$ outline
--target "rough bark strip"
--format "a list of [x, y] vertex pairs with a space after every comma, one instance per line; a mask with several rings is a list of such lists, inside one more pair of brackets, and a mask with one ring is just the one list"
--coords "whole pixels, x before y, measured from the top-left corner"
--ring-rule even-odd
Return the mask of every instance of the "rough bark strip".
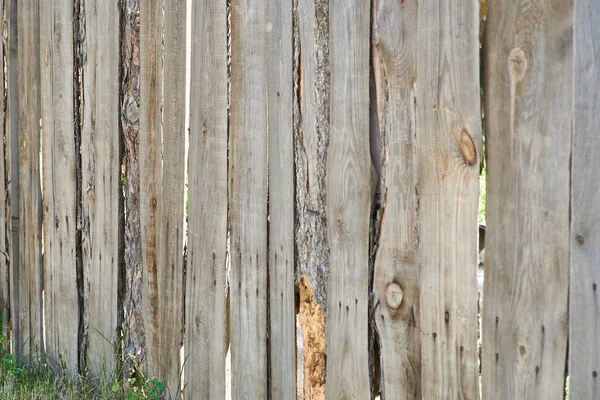
[[41, 219], [42, 213], [41, 207], [40, 172], [39, 160], [40, 140], [39, 120], [40, 116], [40, 76], [39, 9], [38, 2], [32, 1], [19, 2], [17, 10], [18, 50], [18, 113], [19, 123], [18, 140], [19, 162], [18, 172], [19, 176], [19, 229], [20, 251], [18, 267], [18, 283], [15, 295], [18, 299], [18, 309], [15, 316], [19, 329], [15, 338], [15, 352], [18, 359], [30, 357], [30, 361], [43, 353], [42, 312], [42, 295]]
[[[181, 296], [183, 277], [183, 228], [184, 182], [185, 122], [185, 36], [186, 0], [164, 2], [164, 17], [162, 2], [147, 0], [140, 3], [140, 101], [141, 116], [140, 125], [140, 193], [144, 295], [144, 316], [148, 357], [146, 367], [150, 376], [156, 376], [163, 380], [171, 397], [175, 397], [179, 386], [180, 349], [182, 344], [182, 309]], [[162, 125], [162, 108], [163, 84], [164, 88], [164, 129]], [[165, 64], [163, 77], [163, 25], [164, 35]]]
[[600, 3], [588, 0], [576, 0], [574, 4], [574, 91], [573, 142], [571, 181], [571, 234], [570, 255], [571, 267], [570, 280], [569, 363], [570, 389], [569, 394], [572, 399], [600, 398], [600, 306], [600, 269], [597, 264], [600, 259], [600, 218], [596, 208], [600, 201], [600, 188], [597, 177], [600, 153], [600, 137], [597, 130], [600, 125], [600, 100], [598, 96], [600, 89]]
[[373, 3], [373, 51], [372, 56], [377, 104], [376, 108], [378, 127], [380, 134], [381, 162], [379, 234], [375, 260], [374, 283], [374, 316], [379, 336], [384, 385], [386, 398], [421, 398], [420, 308], [420, 276], [419, 272], [420, 262], [418, 227], [418, 190], [415, 94], [415, 87], [417, 76], [417, 2], [408, 2], [402, 5], [399, 1], [379, 0]]
[[[0, 46], [0, 64], [3, 68], [0, 72], [0, 124], [2, 143], [0, 143], [0, 260], [0, 314], [1, 322], [0, 335], [7, 337], [10, 312], [10, 291], [9, 282], [10, 278], [9, 271], [10, 267], [9, 244], [10, 208], [10, 190], [9, 186], [10, 156], [6, 146], [10, 126], [8, 122], [8, 89], [6, 84], [7, 80], [5, 66], [5, 59], [8, 47], [7, 36], [5, 36]], [[1, 1], [0, 6], [3, 26], [8, 27], [7, 14], [9, 1]], [[9, 31], [5, 31], [7, 35]]]
[[139, 147], [139, 89], [140, 71], [139, 48], [139, 0], [125, 0], [120, 3], [122, 8], [121, 35], [121, 75], [120, 90], [121, 98], [120, 109], [123, 144], [122, 177], [124, 181], [124, 214], [125, 218], [124, 235], [124, 280], [123, 319], [122, 323], [124, 339], [123, 357], [125, 362], [123, 366], [124, 379], [135, 373], [136, 366], [131, 361], [131, 356], [135, 358], [137, 365], [144, 365], [146, 356], [146, 347], [142, 309], [142, 260], [140, 214], [140, 174], [138, 157]]
[[[49, 361], [64, 368], [69, 375], [76, 374], [78, 367], [78, 331], [79, 321], [76, 255], [76, 238], [78, 223], [76, 216], [76, 167], [77, 161], [75, 124], [79, 122], [76, 118], [74, 82], [78, 74], [74, 69], [73, 2], [68, 0], [57, 0], [52, 4], [40, 3], [41, 50], [42, 64], [41, 78], [42, 108], [42, 149], [44, 216], [44, 262], [46, 266], [44, 287], [45, 295], [46, 341]], [[36, 149], [32, 159], [39, 159], [39, 148]]]
[[84, 61], [82, 75], [83, 95], [81, 143], [82, 181], [82, 249], [85, 296], [85, 308], [87, 316], [84, 333], [88, 339], [87, 366], [92, 376], [97, 377], [101, 374], [111, 374], [114, 366], [115, 347], [117, 343], [117, 316], [119, 248], [119, 206], [121, 195], [119, 149], [119, 83], [117, 77], [119, 69], [119, 9], [116, 3], [99, 0], [86, 0], [84, 10], [85, 36], [83, 44]]
[[267, 399], [267, 284], [268, 252], [267, 211], [268, 189], [268, 132], [267, 99], [268, 77], [266, 72], [267, 52], [266, 30], [267, 22], [267, 2], [248, 3], [240, 0], [234, 0], [231, 4], [232, 65], [231, 70], [231, 107], [229, 173], [230, 184], [229, 195], [229, 204], [231, 219], [231, 295], [230, 300], [231, 328], [232, 382], [232, 399], [250, 398]]
[[215, 3], [210, 0], [194, 1], [192, 8], [190, 119], [188, 230], [188, 258], [186, 282], [186, 335], [185, 398], [225, 399], [225, 359], [227, 350], [226, 305], [227, 187], [228, 174], [227, 169], [228, 80], [227, 65], [227, 3], [222, 1]]
[[328, 299], [327, 344], [327, 381], [326, 398], [331, 399], [354, 398], [365, 399], [370, 397], [370, 388], [368, 364], [368, 299], [369, 277], [369, 243], [371, 200], [371, 165], [369, 145], [369, 112], [370, 4], [366, 2], [351, 7], [342, 0], [334, 0], [330, 2], [331, 100], [331, 133], [328, 150], [327, 171], [327, 214], [330, 219], [328, 234], [331, 266]]
[[568, 325], [570, 161], [572, 123], [573, 1], [555, 0], [546, 2], [522, 1], [518, 3], [491, 2], [487, 20], [485, 107], [488, 156], [485, 270], [483, 313], [483, 398], [563, 399], [564, 394], [564, 380]]
[[421, 266], [420, 287], [421, 377], [423, 398], [478, 398], [477, 329], [477, 219], [479, 184], [479, 165], [481, 154], [481, 136], [478, 41], [479, 8], [477, 0], [455, 3], [426, 0], [418, 2], [418, 45], [416, 89], [416, 131], [419, 202], [419, 236]]
[[296, 399], [296, 358], [294, 296], [294, 178], [292, 102], [293, 102], [292, 51], [292, 2], [288, 0], [279, 0], [268, 3], [267, 28], [267, 85], [269, 149], [268, 183], [269, 187], [269, 306], [270, 386], [272, 399]]

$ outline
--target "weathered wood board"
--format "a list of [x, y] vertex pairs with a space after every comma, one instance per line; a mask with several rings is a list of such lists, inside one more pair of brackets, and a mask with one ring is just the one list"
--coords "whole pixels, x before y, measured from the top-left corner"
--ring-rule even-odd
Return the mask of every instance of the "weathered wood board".
[[330, 17], [331, 119], [327, 166], [327, 192], [328, 238], [330, 249], [330, 277], [328, 297], [327, 336], [327, 376], [326, 399], [356, 398], [365, 399], [370, 397], [368, 338], [369, 242], [371, 201], [371, 164], [369, 146], [369, 117], [370, 3], [364, 2], [351, 7], [342, 0], [332, 0], [330, 4]]
[[[41, 76], [41, 94], [42, 146], [44, 257], [45, 272], [44, 279], [44, 297], [47, 353], [50, 362], [65, 367], [68, 374], [73, 376], [78, 370], [78, 347], [79, 317], [76, 260], [76, 233], [78, 222], [76, 216], [76, 169], [77, 159], [74, 127], [80, 121], [75, 121], [74, 96], [74, 69], [73, 2], [66, 0], [57, 0], [52, 3], [40, 2], [40, 53], [42, 61]], [[39, 147], [31, 153], [31, 160], [39, 159]], [[19, 3], [19, 13], [23, 9]], [[20, 130], [23, 123], [20, 118]], [[28, 9], [36, 8], [33, 4]]]
[[570, 399], [587, 399], [600, 398], [600, 305], [600, 269], [597, 264], [600, 259], [600, 215], [597, 210], [600, 199], [600, 185], [598, 179], [598, 173], [600, 169], [600, 137], [597, 132], [600, 125], [600, 40], [600, 3], [589, 0], [575, 0], [574, 5], [574, 60], [573, 81], [574, 85], [573, 134], [573, 147], [571, 159], [571, 189], [570, 286], [569, 299], [570, 303], [569, 320], [569, 360], [568, 371], [570, 378]]
[[42, 312], [42, 290], [43, 280], [41, 244], [42, 230], [41, 224], [42, 206], [40, 184], [40, 166], [39, 162], [40, 140], [39, 122], [40, 118], [40, 27], [39, 23], [40, 9], [36, 1], [25, 1], [18, 4], [17, 11], [18, 58], [17, 62], [18, 74], [17, 78], [18, 102], [18, 188], [19, 246], [13, 251], [19, 251], [18, 262], [13, 270], [17, 283], [13, 288], [15, 301], [13, 305], [15, 324], [15, 352], [18, 359], [34, 358], [43, 353]]
[[[7, 100], [8, 96], [2, 95], [0, 98], [0, 136], [2, 140], [0, 147], [0, 257], [0, 314], [1, 322], [0, 335], [7, 336], [10, 312], [10, 292], [9, 277], [10, 259], [8, 241], [10, 229], [10, 186], [8, 177], [10, 176], [10, 154], [5, 145], [8, 136], [10, 136], [10, 128], [8, 115]], [[1, 1], [0, 6], [1, 20], [7, 28], [9, 23], [7, 14], [10, 10], [9, 5], [10, 1]], [[1, 82], [0, 87], [3, 93], [7, 93], [7, 75], [4, 67], [0, 73]], [[0, 59], [4, 60], [8, 55], [7, 53], [8, 45], [6, 37], [0, 46]]]
[[83, 65], [83, 116], [81, 132], [82, 194], [82, 259], [85, 295], [84, 301], [87, 321], [85, 334], [87, 341], [87, 365], [93, 377], [101, 373], [112, 374], [114, 365], [115, 347], [118, 343], [117, 316], [119, 249], [122, 237], [119, 207], [122, 195], [121, 191], [119, 149], [119, 82], [116, 78], [119, 74], [119, 8], [117, 3], [98, 0], [85, 0], [85, 49], [86, 59]]
[[267, 321], [268, 231], [267, 227], [268, 199], [268, 136], [267, 97], [268, 77], [266, 68], [267, 56], [266, 28], [267, 24], [267, 2], [248, 3], [240, 0], [232, 0], [231, 5], [231, 88], [229, 146], [229, 197], [231, 253], [230, 308], [230, 332], [232, 364], [232, 399], [253, 398], [267, 398]]
[[479, 4], [477, 0], [455, 3], [424, 0], [418, 3], [418, 43], [416, 87], [416, 129], [418, 184], [418, 236], [421, 266], [420, 273], [421, 393], [424, 399], [451, 398], [478, 398], [477, 323], [477, 225], [479, 182], [479, 165], [482, 152], [478, 44]]
[[[167, 1], [163, 3], [149, 0], [140, 2], [140, 200], [144, 296], [144, 319], [148, 373], [161, 378], [165, 383], [170, 396], [174, 398], [180, 386], [180, 355], [183, 331], [183, 249], [185, 118], [185, 82], [186, 0]], [[163, 38], [165, 63], [163, 64]]]
[[420, 255], [418, 231], [419, 211], [416, 131], [415, 86], [417, 78], [417, 2], [409, 2], [403, 5], [399, 1], [382, 0], [374, 2], [372, 31], [373, 45], [373, 65], [376, 94], [377, 121], [380, 137], [381, 158], [380, 162], [381, 180], [380, 197], [381, 210], [378, 246], [376, 254], [373, 285], [375, 313], [374, 317], [379, 335], [380, 353], [386, 398], [420, 398], [421, 389], [420, 306]]
[[219, 400], [225, 398], [225, 359], [227, 350], [226, 335], [226, 292], [227, 288], [226, 263], [227, 229], [228, 208], [227, 203], [228, 128], [227, 37], [227, 6], [225, 2], [214, 3], [210, 0], [194, 1], [192, 6], [190, 117], [188, 178], [189, 185], [188, 220], [188, 252], [186, 282], [185, 385], [185, 396]]
[[555, 0], [541, 3], [532, 1], [510, 2], [491, 2], [487, 19], [485, 62], [485, 113], [488, 162], [487, 211], [482, 356], [483, 398], [562, 399], [564, 395], [565, 365], [567, 348], [568, 318], [570, 165], [573, 99], [572, 1]]

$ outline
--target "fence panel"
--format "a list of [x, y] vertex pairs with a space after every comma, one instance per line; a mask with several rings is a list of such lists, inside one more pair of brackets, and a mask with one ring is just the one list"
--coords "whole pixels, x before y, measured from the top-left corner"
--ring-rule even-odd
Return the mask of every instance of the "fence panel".
[[[76, 141], [74, 127], [81, 122], [75, 120], [74, 95], [74, 47], [73, 32], [74, 26], [73, 3], [67, 0], [60, 0], [53, 3], [41, 2], [40, 7], [41, 53], [43, 61], [41, 73], [42, 145], [42, 157], [44, 212], [43, 225], [44, 229], [45, 301], [46, 341], [49, 361], [56, 365], [64, 365], [70, 376], [78, 371], [79, 343], [79, 310], [78, 305], [76, 232], [78, 225], [76, 210]], [[36, 148], [30, 158], [37, 159], [40, 149]], [[39, 172], [38, 164], [32, 164], [32, 170]], [[20, 131], [24, 119], [20, 116]], [[17, 9], [23, 10], [20, 4]], [[37, 26], [37, 19], [33, 24]]]
[[119, 74], [119, 8], [117, 3], [98, 0], [87, 0], [84, 12], [85, 32], [84, 51], [87, 58], [83, 66], [83, 92], [81, 141], [82, 207], [82, 259], [85, 295], [84, 304], [87, 322], [85, 336], [87, 340], [87, 364], [93, 377], [103, 372], [109, 374], [113, 372], [115, 349], [118, 340], [117, 315], [119, 252], [122, 242], [121, 177], [119, 153], [119, 82], [117, 78]]
[[569, 191], [572, 118], [572, 1], [557, 0], [543, 3], [491, 2], [487, 22], [487, 40], [485, 52], [485, 111], [488, 157], [487, 219], [482, 354], [483, 398], [563, 398], [567, 336], [569, 264]]
[[600, 126], [600, 49], [598, 42], [600, 35], [600, 3], [588, 0], [576, 0], [574, 8], [574, 78], [573, 150], [571, 160], [571, 213], [570, 262], [571, 266], [570, 283], [569, 359], [570, 395], [571, 399], [585, 399], [600, 398], [600, 388], [598, 375], [600, 367], [600, 318], [598, 298], [600, 279], [600, 269], [597, 264], [600, 259], [600, 219], [597, 207], [600, 202], [600, 187], [598, 180], [600, 145], [600, 136], [597, 131]]
[[327, 382], [326, 397], [330, 399], [347, 398], [366, 398], [370, 397], [368, 340], [369, 238], [370, 226], [371, 194], [369, 144], [369, 49], [370, 7], [367, 2], [349, 8], [343, 0], [330, 1], [331, 113], [331, 128], [327, 164], [327, 196], [328, 234], [331, 267], [328, 298], [327, 347]]
[[[183, 215], [184, 199], [185, 110], [185, 86], [186, 0], [165, 2], [163, 15], [163, 3], [154, 1], [140, 1], [140, 172], [140, 205], [141, 215], [144, 299], [144, 320], [147, 357], [145, 366], [151, 376], [159, 376], [165, 382], [171, 396], [175, 396], [179, 387], [180, 367], [180, 354], [183, 330]], [[164, 78], [163, 73], [163, 23], [164, 27]], [[164, 94], [164, 110], [161, 109]]]
[[226, 303], [227, 281], [226, 267], [228, 208], [227, 202], [228, 128], [227, 14], [226, 2], [194, 1], [192, 6], [190, 116], [189, 158], [188, 253], [186, 279], [185, 390], [186, 398], [225, 399], [225, 360], [227, 349]]

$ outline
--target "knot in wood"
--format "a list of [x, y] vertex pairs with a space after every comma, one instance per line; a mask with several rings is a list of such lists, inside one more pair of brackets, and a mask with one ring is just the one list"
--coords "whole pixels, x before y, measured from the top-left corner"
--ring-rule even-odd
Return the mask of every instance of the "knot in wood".
[[508, 67], [511, 77], [515, 80], [520, 80], [524, 75], [527, 69], [527, 59], [525, 54], [522, 49], [517, 47], [512, 50], [511, 51], [508, 58]]
[[386, 302], [388, 306], [393, 309], [396, 309], [400, 307], [403, 297], [403, 291], [400, 285], [395, 282], [393, 282], [387, 285], [386, 292]]
[[474, 165], [477, 161], [477, 154], [475, 145], [471, 137], [467, 131], [463, 130], [460, 136], [460, 149], [464, 159], [465, 163], [470, 166]]

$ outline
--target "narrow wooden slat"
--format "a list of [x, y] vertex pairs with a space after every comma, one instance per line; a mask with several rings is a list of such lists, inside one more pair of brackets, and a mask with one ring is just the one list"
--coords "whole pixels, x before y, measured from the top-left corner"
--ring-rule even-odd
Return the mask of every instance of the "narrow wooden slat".
[[600, 398], [600, 311], [600, 269], [597, 264], [600, 259], [600, 215], [597, 211], [597, 206], [600, 202], [600, 187], [597, 174], [600, 163], [600, 138], [598, 131], [600, 124], [600, 52], [600, 3], [589, 0], [575, 0], [574, 5], [574, 62], [573, 79], [574, 85], [573, 144], [571, 174], [571, 197], [570, 288], [569, 353], [570, 399], [585, 399]]
[[551, 1], [491, 2], [488, 15], [485, 51], [485, 113], [488, 155], [485, 272], [482, 354], [483, 398], [563, 399], [568, 316], [570, 164], [573, 99], [572, 94], [572, 1], [555, 0]]
[[186, 285], [186, 301], [185, 368], [186, 398], [225, 399], [226, 314], [227, 183], [227, 17], [226, 2], [194, 1], [192, 8], [190, 115], [189, 165], [188, 250]]
[[232, 399], [253, 398], [267, 398], [267, 205], [268, 189], [267, 185], [268, 157], [267, 100], [266, 95], [268, 78], [266, 68], [267, 43], [266, 38], [267, 14], [266, 1], [250, 3], [240, 0], [233, 0], [231, 4], [231, 89], [229, 177], [229, 191], [231, 254], [230, 328], [232, 367]]
[[14, 305], [16, 312], [14, 316], [18, 329], [15, 333], [15, 350], [17, 358], [34, 357], [43, 352], [42, 323], [42, 277], [41, 226], [42, 204], [41, 200], [39, 159], [40, 143], [39, 121], [40, 117], [40, 66], [39, 39], [40, 29], [38, 21], [40, 8], [37, 1], [22, 1], [17, 6], [18, 64], [18, 148], [19, 154], [18, 163], [18, 181], [19, 248], [17, 282], [15, 296], [17, 300]]
[[381, 142], [376, 144], [382, 148], [381, 171], [381, 197], [382, 214], [378, 249], [376, 253], [373, 290], [376, 296], [375, 319], [378, 328], [385, 394], [386, 398], [420, 398], [421, 388], [420, 309], [420, 286], [419, 273], [420, 261], [418, 230], [418, 178], [417, 167], [415, 89], [417, 77], [417, 2], [408, 2], [404, 5], [397, 1], [382, 0], [374, 3], [373, 18], [373, 65], [376, 88], [377, 112]]
[[422, 397], [426, 399], [449, 398], [478, 398], [477, 325], [477, 222], [481, 144], [478, 35], [479, 5], [477, 0], [455, 3], [424, 0], [418, 3], [418, 44], [416, 88], [416, 118], [419, 213], [418, 228], [421, 266], [420, 289], [421, 375]]
[[[10, 309], [10, 304], [9, 273], [10, 263], [8, 243], [8, 237], [10, 229], [10, 195], [8, 175], [10, 170], [10, 151], [8, 153], [5, 145], [6, 139], [10, 134], [7, 109], [7, 96], [4, 95], [7, 89], [6, 80], [6, 72], [3, 68], [0, 74], [2, 93], [0, 97], [0, 135], [2, 139], [2, 143], [0, 143], [0, 251], [0, 314], [1, 322], [0, 335], [7, 337]], [[2, 1], [0, 4], [1, 20], [4, 26], [8, 27], [7, 14], [9, 1]], [[0, 47], [0, 59], [3, 60], [7, 57], [7, 43], [5, 39]]]
[[267, 90], [269, 149], [268, 183], [269, 189], [269, 311], [270, 380], [271, 397], [275, 399], [296, 399], [296, 359], [294, 293], [294, 178], [292, 103], [292, 2], [288, 0], [279, 0], [268, 3], [267, 26]]
[[115, 346], [117, 339], [117, 287], [119, 255], [119, 208], [121, 184], [120, 179], [119, 138], [119, 83], [117, 78], [119, 73], [119, 4], [97, 0], [85, 0], [85, 52], [87, 59], [83, 66], [83, 118], [81, 134], [82, 192], [82, 254], [85, 284], [85, 301], [89, 320], [86, 334], [88, 338], [88, 367], [93, 376], [98, 376], [101, 372], [111, 374], [114, 364]]
[[[67, 0], [57, 0], [52, 3], [40, 2], [41, 56], [43, 61], [41, 70], [42, 124], [42, 153], [44, 217], [45, 317], [47, 350], [49, 361], [56, 365], [64, 365], [69, 374], [77, 373], [78, 366], [78, 327], [79, 319], [76, 262], [76, 231], [78, 223], [76, 219], [76, 156], [75, 152], [73, 83], [74, 79], [73, 40], [73, 3]], [[32, 158], [36, 160], [39, 156], [37, 148]]]
[[330, 8], [331, 122], [331, 129], [327, 162], [327, 196], [328, 234], [331, 267], [328, 298], [327, 347], [327, 378], [326, 399], [356, 398], [365, 399], [370, 397], [368, 361], [368, 331], [369, 236], [371, 197], [369, 135], [369, 117], [370, 5], [367, 1], [350, 6], [344, 0], [331, 0]]
[[[165, 1], [163, 18], [163, 2], [143, 1], [140, 5], [140, 109], [140, 192], [144, 295], [144, 321], [146, 340], [148, 373], [164, 381], [172, 398], [179, 388], [180, 354], [183, 329], [182, 309], [183, 259], [184, 162], [185, 86], [185, 1]], [[164, 126], [162, 126], [161, 100], [164, 83]], [[165, 58], [163, 79], [162, 46], [163, 22]]]

